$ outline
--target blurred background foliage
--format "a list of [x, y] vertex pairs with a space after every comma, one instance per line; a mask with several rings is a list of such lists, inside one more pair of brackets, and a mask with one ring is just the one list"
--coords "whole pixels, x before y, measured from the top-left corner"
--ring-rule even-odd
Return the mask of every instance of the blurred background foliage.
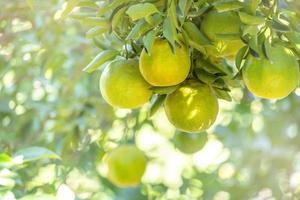
[[[260, 200], [269, 199], [300, 199], [300, 136], [299, 132], [300, 120], [300, 87], [288, 98], [278, 101], [266, 101], [255, 98], [243, 88], [232, 89], [233, 102], [220, 101], [221, 110], [217, 122], [208, 132], [208, 141], [202, 150], [192, 155], [186, 155], [177, 150], [172, 142], [175, 130], [168, 122], [162, 111], [158, 111], [152, 118], [148, 117], [148, 104], [141, 111], [113, 109], [102, 100], [98, 87], [99, 73], [88, 74], [81, 71], [99, 51], [85, 35], [88, 28], [69, 18], [56, 21], [55, 16], [64, 2], [60, 0], [37, 1], [9, 0], [1, 0], [0, 6], [0, 199], [7, 200], [21, 199], [26, 200], [36, 199], [41, 200], [55, 199], [72, 200], [106, 200], [181, 199], [185, 200], [202, 199], [208, 200], [251, 199]], [[146, 173], [143, 178], [143, 183], [139, 188], [119, 189], [105, 179], [105, 167], [101, 161], [105, 152], [126, 141], [135, 141], [138, 147], [146, 153], [149, 161]], [[288, 1], [291, 10], [299, 11], [299, 1]]]

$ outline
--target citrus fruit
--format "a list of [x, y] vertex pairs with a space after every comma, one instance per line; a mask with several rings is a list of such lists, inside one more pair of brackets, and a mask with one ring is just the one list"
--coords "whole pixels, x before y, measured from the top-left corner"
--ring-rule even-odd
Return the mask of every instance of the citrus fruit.
[[280, 99], [285, 97], [289, 95], [296, 87], [298, 83], [299, 79], [299, 66], [295, 57], [292, 52], [288, 49], [284, 47], [280, 46], [275, 46], [270, 48], [269, 55], [270, 61], [265, 58], [255, 58], [250, 55], [247, 59], [243, 68], [243, 79], [248, 89], [255, 95], [262, 98], [271, 99]]
[[206, 48], [208, 55], [218, 57], [226, 57], [230, 58], [235, 56], [240, 48], [244, 46], [243, 42], [239, 39], [227, 40], [223, 40], [218, 37], [218, 34], [239, 34], [240, 30], [241, 22], [239, 17], [236, 13], [232, 12], [218, 12], [214, 10], [208, 13], [204, 18], [201, 24], [201, 29], [204, 34], [214, 43], [214, 46], [209, 46]]
[[100, 81], [100, 90], [103, 97], [110, 105], [121, 108], [133, 108], [140, 107], [148, 101], [152, 94], [150, 89], [150, 85], [144, 80], [139, 71], [138, 64], [138, 60], [128, 60], [123, 59], [114, 61], [107, 66], [104, 70], [101, 76]]
[[169, 120], [174, 126], [180, 130], [187, 132], [200, 132], [205, 130], [211, 126], [214, 122], [217, 116], [218, 112], [218, 101], [210, 86], [201, 83], [195, 80], [189, 80], [181, 85], [181, 86], [172, 93], [167, 95], [164, 105], [165, 111], [167, 116]]
[[117, 186], [122, 187], [132, 187], [137, 186], [140, 182], [143, 175], [145, 171], [146, 165], [146, 158], [143, 152], [133, 145], [123, 145], [118, 147], [106, 155], [105, 160], [108, 168], [108, 172], [107, 177], [111, 182]]
[[184, 47], [179, 47], [175, 48], [175, 52], [173, 54], [172, 49], [167, 41], [162, 39], [158, 39], [154, 41], [151, 52], [147, 53], [145, 49], [142, 52], [140, 58], [139, 66], [141, 73], [147, 82], [154, 86], [169, 86], [176, 85], [184, 81], [188, 75], [190, 68], [191, 62], [190, 64], [190, 59], [188, 50]]
[[179, 149], [182, 152], [188, 154], [192, 154], [202, 149], [206, 143], [208, 139], [207, 137], [207, 133], [205, 132], [197, 134], [187, 133], [179, 131], [175, 133], [174, 140], [175, 147]]

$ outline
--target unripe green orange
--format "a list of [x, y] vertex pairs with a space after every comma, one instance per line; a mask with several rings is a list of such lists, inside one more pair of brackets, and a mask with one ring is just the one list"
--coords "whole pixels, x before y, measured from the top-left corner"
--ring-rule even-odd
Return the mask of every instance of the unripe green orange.
[[187, 133], [179, 131], [175, 133], [174, 140], [175, 147], [179, 149], [182, 152], [188, 154], [192, 154], [202, 149], [206, 143], [208, 139], [207, 137], [207, 133], [205, 132], [197, 134]]
[[179, 88], [172, 93], [167, 95], [164, 105], [165, 111], [168, 118], [171, 123], [178, 129], [183, 131], [192, 133], [199, 132], [203, 131], [207, 129], [213, 124], [216, 119], [219, 110], [217, 98], [213, 92], [210, 86], [201, 83], [195, 80], [189, 80], [181, 85]]
[[122, 59], [114, 61], [107, 66], [104, 70], [101, 76], [100, 81], [100, 90], [103, 97], [109, 104], [115, 107], [124, 108], [136, 108], [141, 106], [148, 101], [152, 94], [150, 89], [150, 85], [144, 80], [139, 71], [138, 64], [138, 60], [128, 60]]
[[107, 177], [111, 182], [117, 186], [122, 187], [133, 187], [139, 185], [146, 168], [146, 158], [143, 152], [133, 145], [123, 145], [118, 147], [106, 155], [105, 160], [108, 168], [108, 172]]
[[250, 91], [255, 95], [262, 98], [271, 99], [280, 99], [285, 97], [289, 95], [296, 87], [299, 81], [299, 66], [297, 61], [292, 51], [284, 47], [280, 46], [274, 46], [276, 47], [271, 47], [269, 52], [270, 61], [265, 58], [255, 58], [250, 55], [247, 59], [243, 68], [243, 79], [245, 84]]
[[139, 66], [141, 73], [147, 82], [154, 86], [169, 86], [176, 85], [184, 81], [188, 75], [190, 68], [191, 63], [188, 50], [184, 47], [177, 47], [174, 54], [172, 51], [172, 49], [166, 40], [157, 39], [154, 42], [151, 52], [148, 54], [144, 49], [141, 54], [140, 59]]
[[201, 24], [201, 29], [204, 34], [214, 43], [214, 46], [209, 46], [206, 48], [208, 55], [218, 57], [224, 57], [228, 58], [233, 57], [236, 55], [240, 48], [244, 46], [243, 42], [239, 39], [233, 40], [222, 40], [218, 38], [218, 34], [239, 34], [240, 30], [241, 22], [239, 17], [236, 13], [232, 12], [218, 12], [214, 10], [208, 13], [204, 18]]

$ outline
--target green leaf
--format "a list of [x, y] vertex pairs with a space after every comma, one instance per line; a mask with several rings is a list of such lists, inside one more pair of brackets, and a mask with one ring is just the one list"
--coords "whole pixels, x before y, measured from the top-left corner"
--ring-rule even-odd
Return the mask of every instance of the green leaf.
[[175, 91], [179, 86], [180, 85], [175, 85], [175, 86], [159, 87], [152, 87], [150, 88], [154, 93], [159, 94], [169, 94]]
[[106, 32], [107, 30], [100, 27], [94, 27], [90, 29], [89, 29], [86, 34], [87, 39], [88, 38], [92, 38], [96, 36], [98, 36]]
[[138, 4], [130, 6], [126, 12], [126, 14], [128, 14], [133, 21], [146, 17], [155, 13], [159, 12], [155, 5], [150, 3], [142, 3]]
[[181, 12], [182, 16], [181, 24], [183, 24], [185, 19], [188, 14], [190, 8], [193, 2], [192, 0], [179, 0], [178, 5]]
[[112, 30], [116, 30], [117, 28], [117, 27], [121, 21], [120, 19], [125, 16], [124, 15], [124, 14], [127, 8], [128, 7], [124, 7], [120, 9], [117, 12], [111, 16], [111, 24]]
[[175, 42], [176, 34], [176, 30], [171, 20], [171, 17], [170, 16], [168, 17], [164, 20], [163, 27], [163, 34], [165, 38], [169, 41], [172, 46], [173, 50], [175, 47]]
[[218, 78], [219, 77], [215, 75], [207, 72], [207, 71], [198, 68], [198, 69], [195, 70], [196, 75], [199, 80], [207, 84], [211, 84], [217, 80]]
[[238, 74], [237, 72], [232, 79], [235, 80], [242, 80], [243, 79], [242, 74], [242, 70], [240, 70], [239, 72], [238, 70]]
[[218, 74], [216, 75], [222, 76], [227, 75], [227, 74], [223, 67], [219, 67], [215, 65], [214, 65], [206, 60], [205, 60], [201, 58], [202, 59], [197, 59], [196, 62], [196, 66], [194, 67], [198, 68], [202, 68], [209, 73], [214, 74]]
[[104, 29], [105, 27], [108, 30], [110, 28], [110, 24], [108, 20], [101, 17], [89, 17], [91, 16], [85, 17], [81, 17], [77, 15], [72, 15], [72, 18], [74, 18], [78, 20], [83, 24], [87, 26], [96, 26], [100, 27]]
[[256, 58], [259, 58], [260, 57], [259, 53], [255, 50], [251, 48], [249, 48], [249, 51], [252, 56]]
[[163, 103], [167, 95], [155, 95], [151, 102], [151, 104], [149, 114], [150, 117], [154, 115], [158, 110]]
[[153, 27], [157, 26], [158, 25], [163, 22], [163, 17], [159, 14], [156, 13], [156, 14], [149, 16], [145, 18], [146, 22], [148, 23]]
[[289, 32], [285, 34], [285, 36], [288, 40], [290, 44], [291, 43], [293, 46], [293, 47], [299, 56], [300, 50], [300, 33], [293, 32]]
[[258, 26], [252, 25], [245, 25], [243, 26], [242, 27], [242, 35], [244, 36], [248, 34], [252, 36], [254, 36], [258, 34], [259, 30]]
[[249, 25], [259, 25], [265, 23], [265, 18], [257, 16], [250, 15], [244, 12], [239, 12], [239, 16], [242, 23]]
[[203, 7], [199, 9], [198, 9], [195, 11], [191, 11], [188, 15], [188, 17], [194, 18], [197, 17], [204, 15], [205, 13], [212, 9], [212, 6], [210, 4], [206, 3], [205, 3]]
[[252, 36], [248, 43], [248, 44], [250, 48], [250, 53], [255, 57], [260, 57], [261, 48], [259, 47], [258, 40], [257, 36]]
[[185, 22], [183, 26], [183, 28], [187, 34], [189, 39], [189, 42], [192, 43], [191, 46], [194, 44], [195, 45], [201, 45], [199, 46], [207, 45], [211, 45], [212, 43], [198, 28], [194, 23], [190, 22]]
[[148, 31], [151, 30], [152, 26], [149, 24], [143, 19], [142, 19], [138, 21], [127, 36], [126, 39], [126, 40], [130, 40], [133, 39], [137, 40], [142, 36]]
[[290, 32], [291, 30], [289, 26], [282, 23], [278, 20], [274, 19], [272, 21], [272, 28], [280, 32]]
[[214, 87], [224, 90], [227, 90], [228, 87], [227, 86], [225, 83], [225, 81], [221, 78], [217, 78], [211, 85]]
[[92, 0], [80, 0], [79, 4], [77, 5], [80, 7], [97, 8], [98, 8], [98, 5]]
[[99, 7], [98, 12], [99, 16], [103, 16], [109, 12], [114, 10], [118, 8], [119, 7], [125, 6], [126, 5], [136, 0], [115, 0], [113, 1], [106, 1], [106, 3], [101, 4], [100, 9]]
[[225, 12], [229, 11], [236, 10], [240, 9], [244, 7], [243, 3], [238, 1], [232, 0], [234, 1], [218, 1], [215, 3], [213, 3], [213, 5], [218, 12]]
[[69, 2], [68, 0], [66, 4], [65, 4], [60, 17], [59, 19], [62, 20], [66, 18], [68, 14], [69, 15], [72, 12], [75, 7], [79, 4], [80, 0], [69, 0]]
[[151, 50], [155, 39], [156, 33], [155, 31], [151, 31], [147, 33], [143, 38], [143, 42], [144, 46], [146, 49], [149, 55], [151, 52]]
[[257, 10], [258, 6], [261, 2], [261, 0], [250, 0], [249, 3], [249, 9], [252, 14], [255, 14]]
[[119, 51], [113, 50], [107, 50], [100, 52], [83, 70], [84, 71], [90, 73], [98, 69], [105, 63], [112, 60], [118, 55], [119, 55]]
[[232, 99], [229, 93], [228, 92], [221, 89], [217, 88], [214, 87], [213, 89], [217, 97], [224, 100], [228, 101], [232, 101]]
[[243, 67], [241, 67], [242, 62], [245, 58], [249, 50], [249, 47], [247, 46], [245, 46], [241, 48], [238, 52], [235, 59], [235, 63], [238, 70], [239, 70]]
[[170, 2], [169, 9], [168, 7], [167, 14], [170, 18], [172, 23], [175, 28], [175, 29], [179, 29], [178, 19], [177, 16], [177, 12], [175, 0], [169, 0]]
[[23, 162], [27, 162], [36, 160], [45, 159], [60, 159], [60, 155], [59, 157], [57, 154], [50, 150], [43, 147], [27, 147], [29, 148], [22, 149], [15, 153], [13, 157], [17, 157], [21, 156], [23, 158]]
[[265, 58], [269, 60], [271, 59], [270, 54], [271, 49], [271, 45], [269, 40], [268, 38], [263, 42], [262, 49], [264, 51], [262, 51]]

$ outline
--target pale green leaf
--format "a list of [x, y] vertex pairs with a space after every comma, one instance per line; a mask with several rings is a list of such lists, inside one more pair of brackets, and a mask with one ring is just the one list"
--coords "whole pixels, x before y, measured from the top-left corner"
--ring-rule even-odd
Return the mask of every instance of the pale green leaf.
[[61, 15], [59, 19], [62, 20], [66, 18], [73, 10], [78, 4], [79, 4], [80, 0], [70, 0], [68, 1], [64, 4], [64, 5]]
[[16, 152], [13, 157], [22, 157], [23, 161], [23, 162], [27, 162], [36, 160], [45, 159], [60, 159], [60, 155], [59, 157], [57, 154], [50, 150], [46, 148], [42, 147], [27, 147], [29, 148], [22, 149]]
[[118, 51], [114, 50], [107, 50], [100, 52], [100, 53], [82, 70], [89, 73], [93, 72], [98, 69], [105, 63], [114, 59], [119, 53]]
[[155, 13], [159, 12], [154, 4], [148, 3], [142, 3], [138, 4], [130, 6], [126, 12], [126, 14], [128, 14], [133, 21], [146, 17]]

